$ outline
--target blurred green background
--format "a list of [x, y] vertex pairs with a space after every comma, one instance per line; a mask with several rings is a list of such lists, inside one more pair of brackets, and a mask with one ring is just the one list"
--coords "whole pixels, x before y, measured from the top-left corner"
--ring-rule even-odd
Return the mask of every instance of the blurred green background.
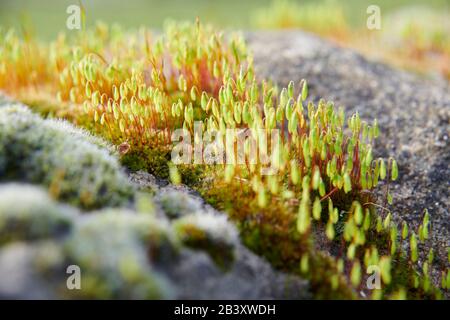
[[[138, 27], [143, 25], [159, 29], [166, 18], [178, 19], [194, 19], [198, 17], [204, 22], [211, 22], [220, 27], [229, 28], [252, 29], [251, 18], [254, 11], [262, 7], [267, 7], [272, 0], [83, 0], [82, 4], [86, 10], [86, 22], [88, 26], [99, 20], [109, 23], [117, 22], [126, 27]], [[67, 31], [65, 25], [67, 17], [66, 8], [72, 4], [78, 4], [79, 0], [0, 0], [0, 25], [8, 27], [12, 26], [17, 27], [25, 26], [32, 29], [35, 35], [41, 38], [53, 38], [59, 31]], [[374, 4], [380, 6], [382, 15], [404, 6], [419, 5], [435, 8], [439, 10], [443, 9], [448, 10], [450, 6], [450, 0], [342, 0], [338, 2], [344, 9], [350, 23], [355, 26], [362, 25], [367, 17], [366, 9], [369, 5]], [[320, 0], [297, 0], [301, 2], [320, 2]]]

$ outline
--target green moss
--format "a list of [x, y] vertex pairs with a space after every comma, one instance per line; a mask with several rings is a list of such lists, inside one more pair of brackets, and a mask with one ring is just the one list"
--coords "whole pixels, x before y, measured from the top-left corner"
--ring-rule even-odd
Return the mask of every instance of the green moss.
[[150, 262], [157, 263], [169, 263], [177, 253], [177, 243], [170, 230], [169, 226], [149, 215], [109, 209], [89, 216], [82, 223], [78, 224], [70, 238], [65, 243], [65, 252], [69, 261], [80, 266], [83, 271], [81, 286], [85, 289], [72, 293], [78, 298], [126, 298], [145, 299], [166, 298], [171, 296], [171, 289], [168, 280], [154, 270]]
[[174, 219], [182, 217], [202, 210], [201, 204], [187, 194], [176, 190], [169, 189], [167, 190], [162, 190], [157, 196], [155, 200], [157, 201], [165, 213], [170, 219]]
[[[73, 119], [119, 146], [123, 164], [133, 170], [145, 170], [161, 178], [171, 178], [174, 183], [184, 183], [194, 188], [218, 209], [227, 211], [231, 219], [237, 222], [246, 245], [269, 260], [278, 269], [298, 273], [310, 280], [317, 298], [356, 297], [361, 285], [361, 277], [352, 276], [350, 270], [358, 270], [365, 253], [373, 244], [383, 257], [373, 263], [390, 261], [391, 242], [384, 230], [373, 224], [387, 209], [374, 202], [379, 180], [395, 181], [398, 172], [396, 160], [373, 159], [373, 145], [379, 134], [378, 122], [367, 123], [356, 113], [346, 119], [343, 109], [336, 109], [331, 101], [320, 100], [316, 105], [309, 100], [306, 80], [297, 85], [291, 81], [287, 88], [279, 88], [255, 75], [252, 62], [242, 41], [233, 37], [225, 41], [212, 29], [198, 24], [182, 24], [170, 23], [164, 31], [164, 36], [154, 43], [144, 42], [131, 51], [116, 50], [128, 39], [108, 40], [108, 27], [100, 33], [107, 36], [96, 47], [95, 56], [88, 49], [96, 33], [86, 33], [86, 47], [72, 46], [73, 55], [62, 57], [63, 70], [56, 85], [52, 77], [49, 81], [58, 91], [58, 98], [65, 103], [70, 102], [84, 110], [84, 115]], [[230, 159], [231, 163], [207, 166], [188, 164], [174, 166], [171, 162], [172, 134], [182, 127], [186, 136], [198, 138], [195, 120], [201, 120], [201, 134], [224, 134], [230, 128], [246, 129], [257, 137], [258, 150], [264, 149], [266, 138], [263, 134], [281, 128], [280, 145], [269, 152], [276, 174], [268, 175], [261, 170], [265, 165], [262, 158], [255, 159], [257, 164]], [[106, 203], [105, 194], [116, 196], [115, 179], [110, 176], [111, 171], [97, 164], [94, 157], [82, 154], [85, 165], [94, 167], [108, 182], [105, 191], [96, 180], [68, 190], [52, 179], [48, 184], [56, 195], [73, 192], [85, 207], [93, 206], [93, 196]], [[178, 218], [177, 224], [183, 241], [191, 246], [201, 247], [222, 263], [226, 260], [211, 249], [210, 244], [214, 240], [208, 232], [198, 226], [203, 218], [193, 222], [191, 212], [183, 212], [183, 207], [170, 203], [166, 208], [170, 219]], [[9, 161], [0, 158], [5, 173], [29, 173], [21, 167], [22, 161]], [[52, 149], [58, 154], [41, 158], [38, 165], [53, 168], [52, 157], [69, 152], [52, 140]], [[2, 145], [4, 153], [22, 159], [10, 145], [16, 143], [13, 136]], [[368, 228], [361, 226], [365, 209], [370, 209], [372, 218]], [[17, 45], [22, 52], [26, 42], [12, 37], [7, 43]], [[13, 131], [21, 140], [31, 139], [28, 126], [22, 126], [26, 138]], [[68, 173], [66, 167], [57, 174], [58, 181], [64, 180]], [[409, 275], [417, 272], [417, 265], [411, 262], [407, 267]], [[402, 297], [404, 288], [394, 288], [391, 296]], [[45, 181], [47, 177], [39, 172], [30, 181]], [[148, 35], [129, 35], [137, 44]], [[75, 172], [66, 183], [77, 181], [80, 170]], [[251, 148], [244, 147], [244, 157], [251, 157]], [[105, 63], [104, 55], [111, 56], [114, 62]], [[387, 202], [391, 204], [392, 196], [386, 191]], [[8, 58], [15, 53], [7, 49]], [[47, 140], [35, 134], [39, 141]], [[79, 168], [78, 160], [72, 166]], [[14, 62], [6, 67], [13, 69]], [[332, 228], [323, 228], [324, 223]], [[152, 70], [149, 80], [148, 69]]]
[[233, 263], [235, 259], [235, 247], [238, 242], [238, 235], [233, 225], [230, 224], [224, 216], [217, 216], [212, 214], [199, 212], [179, 218], [174, 221], [174, 229], [178, 236], [185, 245], [197, 249], [203, 250], [208, 253], [214, 262], [221, 268], [225, 270], [229, 268]]
[[133, 194], [133, 189], [127, 180], [115, 158], [108, 149], [107, 143], [65, 122], [54, 120], [45, 120], [30, 112], [27, 108], [20, 106], [4, 107], [0, 108], [0, 161], [0, 181], [20, 181], [40, 184], [48, 188], [52, 196], [83, 208], [90, 209], [106, 206], [116, 206], [125, 205], [131, 201]]
[[72, 218], [75, 213], [70, 210], [62, 208], [53, 201], [44, 190], [33, 186], [17, 184], [0, 184], [0, 245], [10, 242], [17, 241], [32, 241], [49, 238], [60, 238], [68, 234], [73, 225]]

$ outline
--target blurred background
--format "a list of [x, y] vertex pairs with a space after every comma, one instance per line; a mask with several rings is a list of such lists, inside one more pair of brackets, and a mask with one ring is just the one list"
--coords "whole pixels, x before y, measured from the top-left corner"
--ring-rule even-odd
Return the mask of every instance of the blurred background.
[[[225, 28], [253, 29], [262, 27], [257, 16], [261, 16], [261, 11], [273, 5], [274, 0], [117, 0], [85, 0], [81, 2], [86, 11], [86, 20], [87, 26], [94, 24], [96, 20], [101, 20], [107, 23], [119, 23], [125, 27], [138, 27], [143, 25], [155, 28], [161, 27], [166, 18], [180, 19], [193, 19], [198, 16], [204, 22], [210, 22], [220, 27]], [[37, 36], [45, 38], [52, 38], [60, 31], [64, 31], [67, 17], [66, 8], [72, 4], [79, 4], [79, 0], [0, 0], [0, 25], [11, 27], [31, 26]], [[405, 7], [423, 6], [440, 12], [449, 10], [450, 0], [342, 0], [338, 1], [316, 0], [292, 0], [288, 2], [300, 5], [334, 4], [341, 7], [349, 24], [354, 28], [364, 26], [367, 17], [366, 10], [368, 6], [374, 4], [380, 6], [382, 15], [388, 14]]]
[[[78, 4], [84, 8], [86, 28], [93, 27], [99, 20], [108, 24], [116, 23], [128, 30], [143, 26], [159, 30], [167, 19], [184, 20], [193, 20], [198, 16], [203, 23], [210, 23], [222, 29], [256, 30], [263, 29], [297, 29], [311, 32], [339, 44], [356, 50], [368, 57], [392, 64], [405, 69], [450, 79], [450, 0], [252, 0], [57, 0], [0, 0], [0, 28], [14, 28], [20, 33], [42, 40], [53, 40], [60, 31], [75, 35], [79, 30], [67, 30], [66, 21], [69, 15], [66, 11], [69, 5]], [[381, 14], [381, 30], [369, 30], [366, 25], [369, 15], [366, 10], [372, 5], [378, 6]]]

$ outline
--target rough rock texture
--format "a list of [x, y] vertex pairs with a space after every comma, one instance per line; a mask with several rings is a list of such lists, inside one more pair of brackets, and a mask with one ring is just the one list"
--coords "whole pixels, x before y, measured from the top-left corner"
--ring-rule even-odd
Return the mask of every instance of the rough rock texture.
[[449, 83], [428, 80], [375, 62], [370, 62], [360, 55], [348, 49], [344, 49], [306, 33], [295, 31], [248, 33], [246, 37], [255, 56], [255, 67], [257, 76], [269, 78], [281, 85], [287, 85], [290, 80], [297, 82], [304, 78], [308, 81], [310, 98], [316, 101], [320, 98], [334, 101], [337, 106], [343, 105], [348, 113], [359, 112], [362, 119], [370, 121], [377, 117], [380, 127], [380, 137], [374, 148], [375, 156], [394, 156], [399, 164], [399, 179], [390, 186], [394, 197], [394, 219], [403, 219], [416, 226], [422, 221], [423, 211], [427, 207], [431, 217], [433, 246], [438, 250], [442, 265], [448, 264], [446, 248], [450, 246], [450, 89]]

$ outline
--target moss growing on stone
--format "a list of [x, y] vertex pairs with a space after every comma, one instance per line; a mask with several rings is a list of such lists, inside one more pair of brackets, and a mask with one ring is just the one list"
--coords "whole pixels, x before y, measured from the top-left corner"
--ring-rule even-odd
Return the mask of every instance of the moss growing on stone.
[[65, 122], [58, 120], [45, 120], [34, 114], [23, 106], [13, 105], [0, 108], [0, 173], [0, 181], [20, 181], [41, 184], [48, 188], [52, 196], [83, 208], [90, 209], [108, 206], [118, 206], [127, 204], [132, 199], [133, 191], [114, 156], [106, 149], [109, 145], [101, 140]]
[[49, 238], [60, 238], [69, 232], [73, 224], [72, 219], [74, 213], [67, 209], [63, 209], [51, 199], [45, 191], [39, 188], [33, 186], [16, 184], [0, 184], [0, 245], [10, 242], [17, 241], [32, 241]]
[[162, 190], [157, 196], [155, 200], [158, 202], [168, 217], [171, 219], [182, 217], [186, 215], [194, 213], [201, 210], [201, 204], [197, 201], [190, 197], [185, 193], [171, 189], [166, 190]]
[[64, 245], [68, 260], [80, 266], [84, 273], [80, 284], [85, 289], [74, 293], [77, 298], [119, 298], [150, 299], [167, 298], [172, 295], [170, 285], [167, 279], [156, 271], [149, 261], [154, 260], [167, 260], [176, 247], [174, 241], [170, 234], [170, 228], [148, 215], [129, 212], [108, 210], [91, 215], [78, 225], [71, 236]]
[[[317, 104], [310, 101], [306, 80], [280, 88], [256, 76], [243, 42], [233, 38], [227, 42], [213, 29], [196, 24], [169, 24], [162, 37], [152, 43], [146, 33], [130, 36], [141, 44], [129, 51], [117, 50], [117, 41], [102, 41], [96, 48], [96, 54], [85, 52], [76, 45], [64, 61], [60, 81], [48, 80], [62, 104], [72, 103], [84, 110], [83, 125], [118, 145], [124, 163], [133, 169], [143, 169], [164, 178], [171, 177], [176, 184], [183, 182], [195, 187], [211, 204], [226, 211], [239, 226], [246, 245], [265, 257], [276, 267], [303, 275], [310, 280], [316, 297], [357, 297], [362, 283], [361, 268], [365, 253], [374, 246], [380, 254], [372, 257], [371, 262], [384, 270], [383, 282], [389, 286], [390, 270], [397, 268], [397, 236], [387, 204], [393, 203], [388, 183], [398, 178], [398, 165], [394, 159], [374, 159], [374, 142], [380, 134], [377, 121], [367, 123], [356, 113], [346, 118], [343, 109], [337, 109], [331, 101], [319, 100]], [[268, 133], [278, 130], [282, 133], [278, 146], [276, 141], [271, 142], [273, 171], [262, 173], [266, 163], [261, 158], [249, 159], [251, 148], [244, 148], [244, 162], [232, 157], [225, 164], [221, 161], [203, 166], [188, 161], [176, 167], [170, 162], [169, 151], [172, 147], [172, 133], [182, 128], [193, 138], [195, 134], [195, 121], [202, 124], [201, 134], [218, 133], [223, 136], [228, 128], [245, 130], [258, 138], [255, 142], [259, 150], [267, 150]], [[170, 202], [167, 206], [170, 218], [183, 216], [174, 223], [184, 243], [211, 251], [209, 245], [215, 241], [215, 229], [201, 224], [207, 217], [191, 215]], [[79, 188], [78, 198], [90, 205], [92, 195], [101, 200], [106, 196], [96, 183], [88, 183], [96, 189], [86, 194]], [[414, 276], [419, 271], [417, 248], [413, 248], [410, 260], [404, 272]], [[402, 297], [403, 288], [395, 287], [382, 292], [373, 298]], [[386, 204], [376, 203], [381, 179], [386, 188], [384, 194]], [[319, 239], [327, 245], [337, 247], [331, 255], [316, 244]], [[430, 287], [426, 272], [422, 272], [424, 291]], [[426, 240], [427, 231], [422, 228], [417, 231], [420, 240]], [[9, 155], [13, 150], [8, 141], [1, 146]], [[40, 164], [53, 165], [50, 157], [43, 157]], [[27, 172], [16, 168], [11, 165], [5, 172]], [[63, 190], [60, 185], [47, 182], [56, 191]], [[212, 252], [212, 257], [222, 263], [226, 260]], [[106, 55], [114, 57], [109, 61], [105, 59]], [[11, 119], [18, 123], [25, 120]]]
[[205, 250], [220, 268], [225, 269], [231, 266], [234, 261], [235, 257], [234, 253], [235, 247], [238, 242], [238, 233], [234, 226], [227, 220], [225, 216], [218, 216], [208, 213], [199, 212], [187, 215], [174, 220], [174, 227], [175, 231], [185, 245], [197, 249]]

